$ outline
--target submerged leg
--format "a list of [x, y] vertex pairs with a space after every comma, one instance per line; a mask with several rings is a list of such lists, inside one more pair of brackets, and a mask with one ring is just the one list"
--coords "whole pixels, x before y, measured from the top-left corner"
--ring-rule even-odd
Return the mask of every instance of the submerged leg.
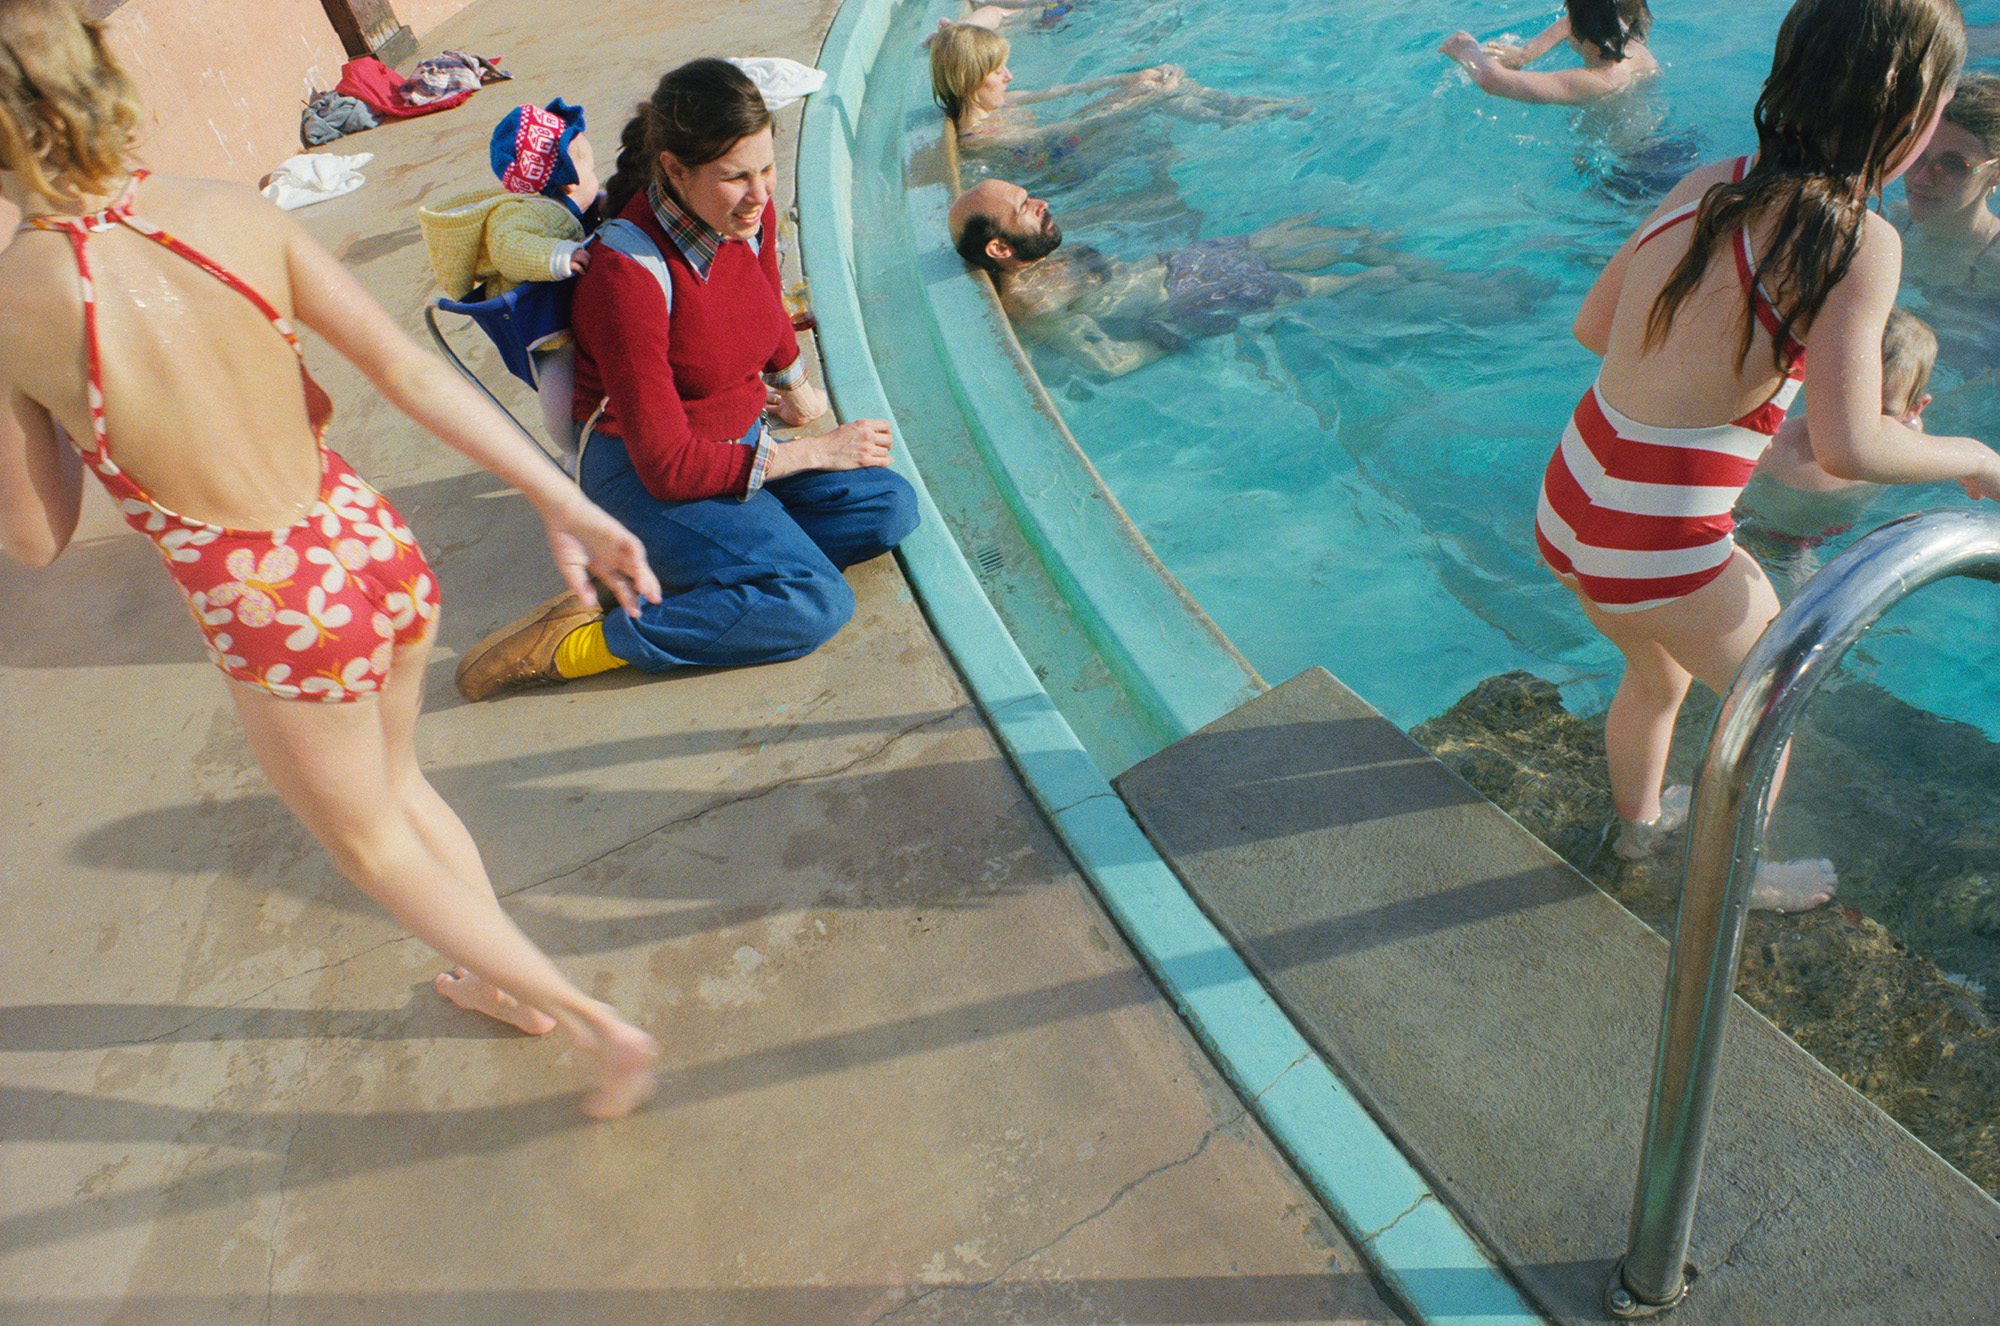
[[1315, 271], [1341, 263], [1387, 264], [1398, 255], [1388, 246], [1395, 234], [1364, 226], [1327, 226], [1316, 224], [1317, 214], [1309, 214], [1278, 221], [1246, 236], [1247, 245], [1269, 268], [1288, 271]]
[[1161, 104], [1167, 112], [1191, 121], [1212, 123], [1237, 124], [1272, 115], [1284, 113], [1298, 119], [1311, 111], [1310, 103], [1301, 98], [1287, 99], [1230, 94], [1189, 80], [1183, 83], [1178, 94], [1165, 99]]
[[[1627, 824], [1649, 824], [1660, 816], [1660, 792], [1674, 720], [1690, 680], [1699, 680], [1718, 695], [1726, 694], [1741, 664], [1780, 608], [1775, 593], [1755, 560], [1738, 547], [1717, 578], [1685, 598], [1634, 614], [1607, 614], [1578, 594], [1590, 619], [1625, 655], [1628, 666], [1606, 721], [1606, 745], [1616, 811]], [[1764, 864], [1752, 892], [1752, 907], [1799, 910], [1827, 902], [1835, 891], [1832, 863], [1814, 860]], [[1766, 821], [1780, 791], [1788, 762], [1789, 746], [1780, 754], [1761, 812]], [[1662, 716], [1662, 706], [1677, 687], [1678, 695]]]

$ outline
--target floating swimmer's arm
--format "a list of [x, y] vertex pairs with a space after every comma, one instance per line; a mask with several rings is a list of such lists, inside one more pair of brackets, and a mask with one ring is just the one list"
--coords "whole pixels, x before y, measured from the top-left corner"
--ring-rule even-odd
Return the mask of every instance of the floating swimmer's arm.
[[1630, 80], [1620, 64], [1552, 72], [1524, 71], [1506, 66], [1467, 32], [1460, 31], [1448, 38], [1438, 49], [1458, 62], [1481, 89], [1491, 95], [1532, 104], [1578, 104], [1614, 92]]
[[1123, 376], [1163, 356], [1165, 349], [1149, 341], [1125, 341], [1109, 336], [1093, 318], [1082, 314], [1069, 314], [1029, 324], [1034, 335], [1107, 377]]
[[1863, 213], [1861, 234], [1847, 274], [1831, 292], [1811, 325], [1805, 388], [1813, 403], [1811, 445], [1818, 464], [1834, 477], [1878, 483], [1959, 482], [1970, 497], [2000, 499], [2000, 456], [1971, 437], [1929, 436], [1882, 412], [1880, 339], [1900, 278], [1900, 239], [1887, 221], [1872, 213]]
[[1566, 13], [1523, 47], [1497, 41], [1485, 43], [1483, 49], [1508, 68], [1519, 69], [1536, 61], [1560, 44], [1566, 42], [1572, 33]]
[[0, 545], [11, 559], [36, 568], [49, 566], [67, 546], [79, 522], [82, 464], [74, 448], [66, 443], [47, 411], [11, 383], [0, 383], [8, 397], [7, 408], [0, 412]]
[[1127, 74], [1111, 75], [1069, 84], [1060, 84], [1037, 90], [1015, 91], [1007, 93], [1007, 102], [1011, 105], [1030, 104], [1048, 100], [1077, 95], [1085, 95], [1121, 88], [1137, 89], [1146, 84], [1162, 84], [1168, 80], [1167, 70], [1179, 68], [1174, 66], [1161, 66]]
[[1004, 128], [982, 126], [963, 132], [960, 136], [961, 149], [975, 153], [983, 149], [1021, 147], [1078, 136], [1088, 130], [1131, 115], [1156, 98], [1156, 93], [1149, 91], [1138, 95], [1118, 95], [1104, 99], [1063, 120], [1042, 124], [1025, 124]]

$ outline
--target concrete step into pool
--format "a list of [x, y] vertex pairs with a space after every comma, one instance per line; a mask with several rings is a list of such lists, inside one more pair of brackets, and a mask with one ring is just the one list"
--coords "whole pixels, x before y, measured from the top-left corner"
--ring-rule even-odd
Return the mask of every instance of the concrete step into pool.
[[[1668, 946], [1323, 670], [1311, 669], [1135, 766], [1115, 784], [1166, 860], [1312, 1041], [1539, 1306], [1562, 1323], [1607, 1321], [1601, 1295], [1627, 1237]], [[1691, 1254], [1699, 1279], [1669, 1320], [1703, 1326], [1963, 1323], [2000, 1321], [2000, 1206], [1740, 1001], [1733, 1007]]]

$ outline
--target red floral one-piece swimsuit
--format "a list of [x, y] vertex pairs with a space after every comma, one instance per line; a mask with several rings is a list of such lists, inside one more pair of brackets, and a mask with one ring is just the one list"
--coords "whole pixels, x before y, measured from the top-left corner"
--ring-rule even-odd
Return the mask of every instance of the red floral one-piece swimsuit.
[[298, 353], [297, 337], [287, 322], [255, 289], [201, 253], [132, 212], [140, 171], [117, 203], [79, 218], [32, 217], [22, 225], [68, 234], [80, 276], [93, 447], [77, 449], [133, 528], [150, 538], [186, 599], [215, 663], [226, 675], [282, 698], [341, 702], [379, 692], [396, 648], [422, 640], [438, 616], [439, 598], [435, 576], [396, 509], [320, 440], [331, 414], [330, 401], [299, 360], [309, 419], [321, 454], [321, 479], [316, 503], [298, 522], [278, 530], [238, 530], [195, 519], [167, 509], [113, 461], [108, 446], [93, 284], [84, 248], [89, 232], [122, 224], [210, 273], [250, 301]]

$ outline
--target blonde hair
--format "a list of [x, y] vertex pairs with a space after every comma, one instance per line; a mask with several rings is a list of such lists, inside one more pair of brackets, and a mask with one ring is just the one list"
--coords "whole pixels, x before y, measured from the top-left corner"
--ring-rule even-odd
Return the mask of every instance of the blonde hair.
[[[1904, 415], [1914, 408], [1923, 396], [1936, 359], [1938, 344], [1934, 331], [1923, 321], [1901, 307], [1893, 307], [1889, 315], [1883, 341], [1883, 404], [1885, 413]], [[1900, 409], [1893, 403], [1900, 396]]]
[[961, 119], [967, 99], [978, 86], [1007, 60], [1010, 48], [1006, 39], [990, 29], [973, 24], [959, 23], [942, 28], [933, 40], [930, 61], [934, 100], [953, 122]]
[[104, 25], [85, 18], [73, 0], [0, 0], [0, 166], [21, 176], [31, 190], [53, 201], [110, 191], [130, 169], [129, 161], [142, 113], [133, 84], [109, 51]]

